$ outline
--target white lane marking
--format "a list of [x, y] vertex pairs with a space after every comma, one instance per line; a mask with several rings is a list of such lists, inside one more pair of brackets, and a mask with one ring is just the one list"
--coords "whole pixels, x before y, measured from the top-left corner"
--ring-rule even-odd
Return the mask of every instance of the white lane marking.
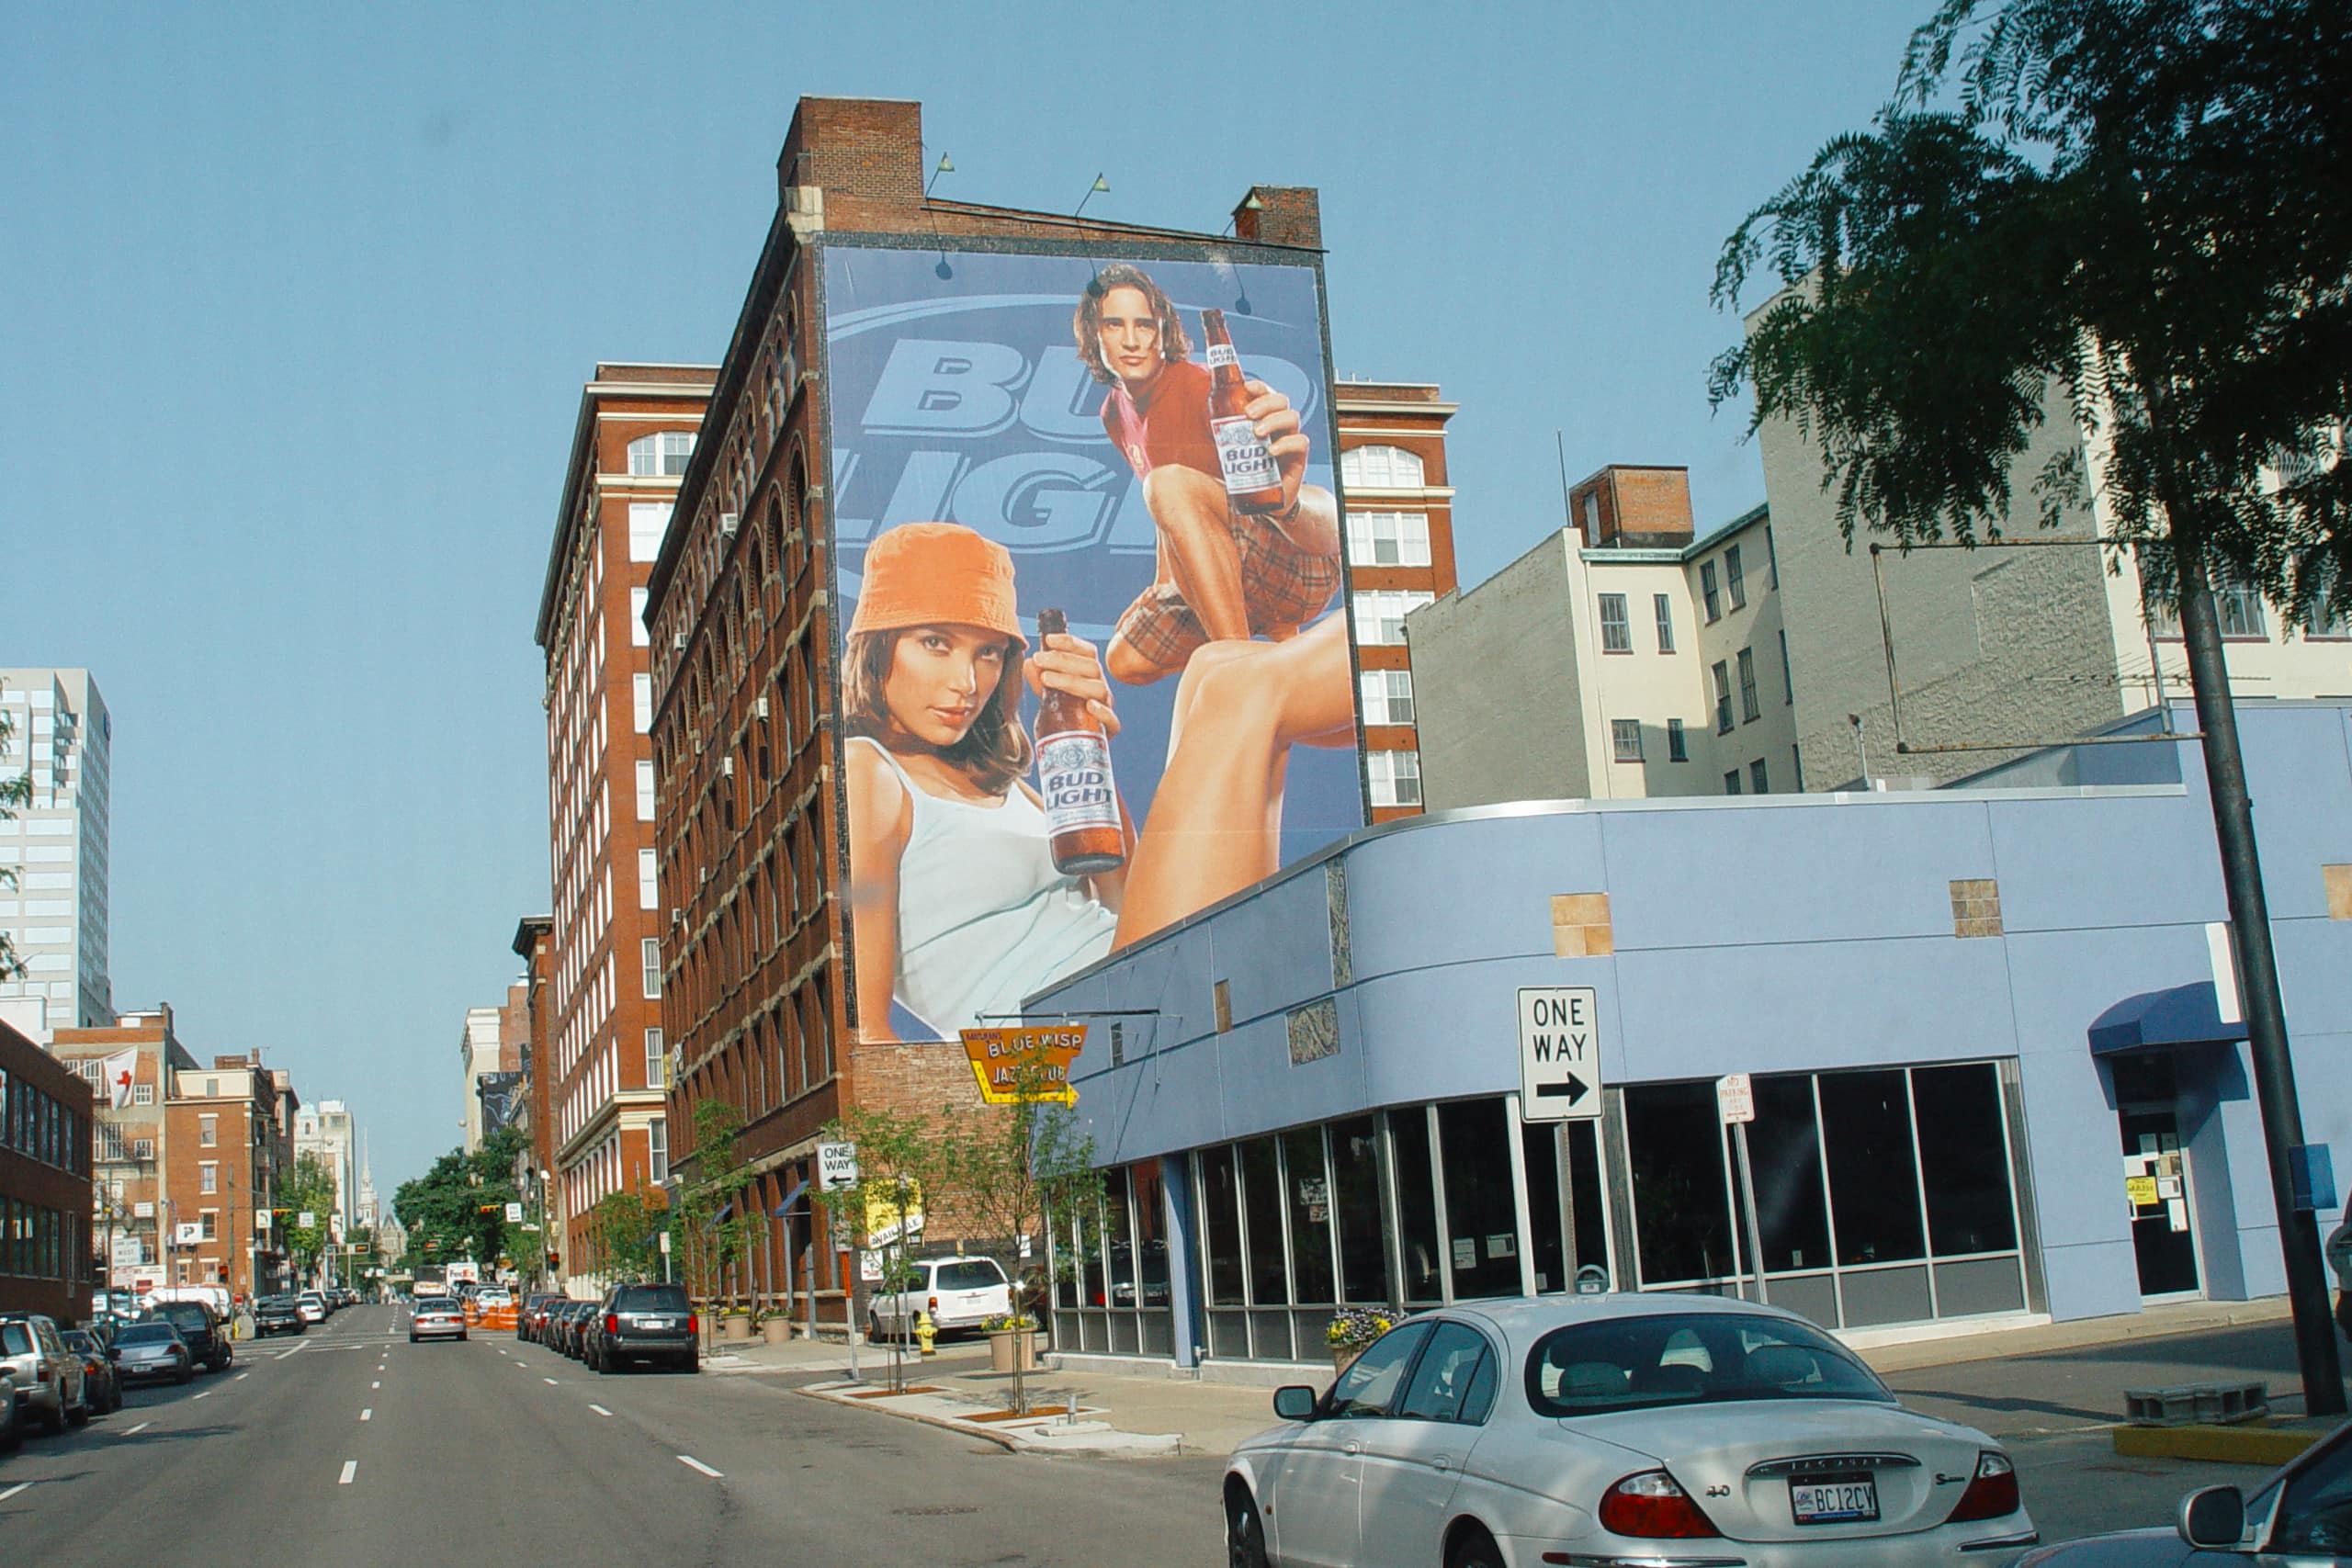
[[380, 1381], [371, 1381], [371, 1390], [380, 1390]]
[[363, 1408], [359, 1417], [362, 1422], [367, 1422], [372, 1420], [372, 1408]]
[[557, 1379], [542, 1377], [544, 1382], [550, 1386], [557, 1386]]
[[239, 1373], [234, 1381], [244, 1381], [251, 1376], [250, 1372]]
[[723, 1478], [722, 1473], [690, 1455], [676, 1455], [680, 1462], [707, 1476], [714, 1478]]
[[275, 1357], [277, 1360], [281, 1361], [300, 1353], [302, 1348], [298, 1346], [293, 1349], [285, 1352]]
[[200, 1400], [204, 1398], [210, 1397], [212, 1391], [208, 1391], [193, 1395], [193, 1400]]
[[126, 1438], [132, 1436], [152, 1427], [153, 1423], [150, 1421], [141, 1423], [127, 1428], [117, 1434], [118, 1437]]
[[609, 1410], [600, 1404], [592, 1404], [589, 1407], [600, 1416], [609, 1417], [612, 1414]]
[[27, 1481], [5, 1491], [0, 1491], [0, 1502], [3, 1502], [20, 1494], [28, 1489], [32, 1483]]
[[344, 1462], [337, 1484], [351, 1484], [355, 1478], [357, 1466], [356, 1460], [348, 1460]]

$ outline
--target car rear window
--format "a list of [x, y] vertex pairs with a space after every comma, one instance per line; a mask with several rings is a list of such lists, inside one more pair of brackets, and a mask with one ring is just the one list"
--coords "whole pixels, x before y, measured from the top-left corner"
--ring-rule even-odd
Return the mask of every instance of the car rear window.
[[1732, 1313], [1641, 1314], [1555, 1329], [1537, 1342], [1527, 1361], [1525, 1383], [1529, 1402], [1540, 1416], [1567, 1417], [1674, 1405], [1760, 1400], [1836, 1399], [1893, 1404], [1894, 1396], [1843, 1347], [1811, 1326], [1782, 1319]]
[[1007, 1282], [1001, 1268], [992, 1260], [982, 1259], [943, 1263], [937, 1268], [934, 1289], [943, 1290], [976, 1290], [999, 1286]]
[[640, 1286], [621, 1288], [616, 1294], [612, 1310], [638, 1313], [650, 1312], [673, 1312], [683, 1314], [689, 1310], [686, 1294], [682, 1286]]
[[125, 1330], [119, 1337], [119, 1343], [126, 1345], [169, 1343], [177, 1337], [171, 1325], [164, 1324], [146, 1324], [133, 1326]]
[[198, 1303], [168, 1303], [157, 1309], [157, 1314], [184, 1330], [193, 1327], [200, 1327], [209, 1325], [209, 1318], [207, 1309]]
[[13, 1356], [31, 1353], [34, 1348], [29, 1327], [20, 1323], [0, 1324], [0, 1352]]

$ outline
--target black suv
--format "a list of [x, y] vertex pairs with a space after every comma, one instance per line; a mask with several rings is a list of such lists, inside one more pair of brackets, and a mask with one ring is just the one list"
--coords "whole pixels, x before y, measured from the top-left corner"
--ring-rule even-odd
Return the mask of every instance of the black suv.
[[699, 1371], [696, 1317], [683, 1286], [675, 1284], [619, 1285], [611, 1290], [586, 1325], [584, 1361], [599, 1374], [615, 1371], [633, 1358], [658, 1359], [689, 1372]]
[[308, 1328], [292, 1297], [282, 1295], [260, 1297], [253, 1307], [255, 1337], [261, 1337], [278, 1333], [304, 1334]]
[[143, 1313], [141, 1321], [163, 1321], [174, 1325], [187, 1346], [193, 1360], [216, 1372], [223, 1371], [232, 1364], [233, 1353], [229, 1338], [213, 1310], [202, 1302], [184, 1301], [155, 1303]]

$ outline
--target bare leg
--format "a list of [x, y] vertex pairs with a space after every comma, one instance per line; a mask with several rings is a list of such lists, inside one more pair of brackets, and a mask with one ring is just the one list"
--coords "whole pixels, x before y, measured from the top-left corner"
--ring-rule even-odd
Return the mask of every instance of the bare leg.
[[[1221, 482], [1189, 468], [1165, 464], [1145, 478], [1144, 497], [1159, 533], [1159, 583], [1175, 586], [1212, 641], [1246, 640], [1250, 637], [1240, 574], [1238, 547], [1232, 537], [1228, 502]], [[1124, 683], [1142, 683], [1175, 672], [1173, 667], [1159, 665], [1115, 637], [1106, 651], [1105, 669]]]
[[1310, 554], [1337, 558], [1341, 551], [1338, 502], [1330, 491], [1320, 486], [1302, 485], [1297, 493], [1297, 513], [1287, 522], [1275, 525], [1299, 548]]
[[1339, 744], [1352, 736], [1354, 713], [1344, 620], [1334, 615], [1297, 638], [1283, 643], [1211, 644], [1193, 656], [1179, 693], [1175, 743], [1130, 868], [1114, 946], [1126, 946], [1272, 873], [1279, 855], [1279, 810], [1289, 748], [1295, 743]]

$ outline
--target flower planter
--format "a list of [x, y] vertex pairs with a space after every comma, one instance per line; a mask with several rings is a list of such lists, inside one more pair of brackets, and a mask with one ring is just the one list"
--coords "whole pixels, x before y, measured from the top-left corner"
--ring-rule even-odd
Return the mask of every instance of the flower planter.
[[1000, 1330], [989, 1332], [991, 1371], [1007, 1373], [1016, 1371], [1035, 1371], [1038, 1366], [1035, 1345], [1037, 1331]]
[[1365, 1347], [1360, 1346], [1333, 1347], [1331, 1350], [1335, 1372], [1335, 1376], [1343, 1375], [1355, 1359], [1362, 1354]]
[[752, 1337], [752, 1325], [750, 1318], [744, 1315], [730, 1314], [721, 1317], [722, 1338], [731, 1342], [747, 1342]]
[[782, 1345], [789, 1342], [792, 1336], [792, 1324], [789, 1318], [780, 1315], [771, 1315], [761, 1324], [761, 1331], [765, 1343], [772, 1345]]

